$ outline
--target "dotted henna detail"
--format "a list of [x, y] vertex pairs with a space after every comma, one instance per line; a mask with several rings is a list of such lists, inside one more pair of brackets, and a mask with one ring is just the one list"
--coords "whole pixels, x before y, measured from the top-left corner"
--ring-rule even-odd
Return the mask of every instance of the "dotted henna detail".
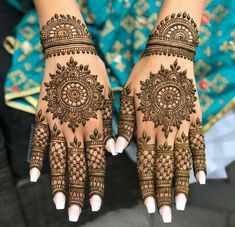
[[46, 58], [54, 56], [69, 54], [80, 53], [84, 53], [97, 54], [92, 42], [92, 36], [88, 31], [85, 24], [75, 17], [70, 15], [56, 14], [42, 27], [40, 35], [41, 35], [41, 41]]
[[150, 79], [141, 82], [141, 92], [136, 95], [141, 100], [140, 105], [137, 110], [142, 112], [144, 114], [143, 121], [150, 121], [154, 122], [155, 127], [159, 126], [163, 126], [162, 130], [167, 138], [169, 134], [173, 130], [173, 126], [179, 128], [183, 120], [190, 121], [190, 115], [195, 112], [195, 102], [197, 98], [195, 97], [196, 90], [193, 83], [193, 80], [187, 78], [187, 70], [179, 71], [181, 67], [178, 64], [177, 59], [174, 64], [170, 65], [170, 69], [165, 69], [163, 65], [161, 65], [161, 68], [157, 74], [150, 73]]
[[196, 51], [198, 45], [199, 33], [196, 24], [187, 12], [181, 13], [175, 14], [174, 13], [162, 20], [150, 36], [148, 41], [147, 46], [142, 56], [142, 57], [146, 56], [155, 55], [153, 54], [160, 55], [177, 56], [183, 58], [188, 59], [193, 61]]
[[97, 111], [102, 110], [104, 98], [102, 94], [103, 90], [103, 86], [97, 80], [98, 75], [92, 75], [88, 65], [78, 65], [78, 62], [71, 57], [69, 61], [66, 66], [62, 66], [59, 64], [57, 64], [57, 69], [55, 74], [50, 74], [51, 80], [49, 83], [45, 83], [47, 93], [43, 100], [47, 101], [48, 109], [47, 107], [47, 112], [51, 112], [53, 114], [53, 118], [59, 118], [61, 124], [68, 121], [68, 125], [74, 133], [76, 128], [81, 124], [85, 126], [86, 122], [91, 118], [97, 118]]

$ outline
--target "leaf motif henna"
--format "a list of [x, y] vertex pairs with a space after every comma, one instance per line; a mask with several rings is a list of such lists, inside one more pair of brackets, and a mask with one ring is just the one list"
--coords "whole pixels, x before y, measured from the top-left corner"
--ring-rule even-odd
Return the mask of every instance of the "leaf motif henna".
[[162, 130], [167, 138], [169, 134], [173, 130], [173, 126], [179, 128], [183, 120], [190, 121], [190, 117], [191, 113], [195, 112], [195, 102], [197, 98], [195, 97], [196, 90], [193, 83], [193, 80], [187, 78], [187, 70], [179, 71], [181, 67], [178, 64], [177, 59], [174, 64], [170, 65], [170, 69], [165, 69], [163, 65], [161, 65], [161, 68], [157, 74], [150, 73], [150, 78], [140, 82], [141, 86], [141, 92], [136, 95], [141, 100], [140, 105], [137, 110], [142, 112], [144, 114], [143, 121], [150, 121], [154, 122], [155, 127], [159, 126], [163, 126]]
[[53, 115], [53, 119], [58, 118], [61, 124], [68, 121], [68, 125], [75, 133], [75, 129], [79, 126], [80, 122], [84, 127], [86, 123], [90, 118], [97, 118], [97, 111], [102, 110], [103, 104], [103, 86], [97, 80], [98, 75], [92, 75], [88, 65], [78, 65], [78, 62], [71, 57], [66, 67], [59, 64], [57, 64], [57, 69], [55, 74], [50, 74], [51, 80], [49, 83], [45, 83], [47, 93], [43, 100], [47, 101], [47, 112], [51, 112]]
[[142, 56], [159, 55], [177, 56], [183, 58], [193, 61], [196, 51], [198, 44], [199, 34], [196, 23], [193, 20], [188, 13], [184, 12], [185, 13], [172, 14], [161, 21], [157, 27], [150, 36], [145, 50]]
[[60, 14], [61, 15], [55, 14], [42, 28], [40, 35], [41, 35], [41, 41], [46, 58], [50, 58], [49, 57], [68, 54], [83, 53], [97, 54], [92, 42], [92, 36], [88, 31], [85, 24], [83, 24], [80, 20], [73, 16]]

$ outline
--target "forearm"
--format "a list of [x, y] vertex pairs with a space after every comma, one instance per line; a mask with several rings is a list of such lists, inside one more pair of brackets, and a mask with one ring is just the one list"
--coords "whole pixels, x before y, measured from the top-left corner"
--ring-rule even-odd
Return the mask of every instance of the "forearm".
[[34, 0], [34, 4], [38, 14], [40, 27], [41, 27], [46, 24], [46, 23], [50, 18], [56, 14], [62, 14], [66, 15], [68, 14], [72, 16], [74, 16], [78, 19], [81, 20], [82, 23], [84, 23], [84, 21], [81, 14], [78, 3], [74, 0]]
[[163, 0], [161, 8], [158, 16], [156, 21], [156, 25], [158, 25], [160, 22], [162, 20], [167, 16], [171, 15], [172, 13], [187, 12], [197, 25], [198, 29], [199, 28], [205, 0]]

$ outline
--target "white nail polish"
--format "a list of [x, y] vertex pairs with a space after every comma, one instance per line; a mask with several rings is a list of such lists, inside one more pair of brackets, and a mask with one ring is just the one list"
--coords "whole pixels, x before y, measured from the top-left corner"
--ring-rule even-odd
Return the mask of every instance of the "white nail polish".
[[164, 223], [171, 223], [172, 219], [171, 208], [168, 206], [163, 206], [165, 207], [160, 208], [160, 212], [162, 219]]
[[197, 174], [197, 178], [199, 183], [204, 185], [205, 183], [206, 185], [206, 176], [204, 171], [199, 171]]
[[96, 212], [100, 210], [101, 206], [101, 201], [102, 203], [101, 197], [97, 195], [93, 195], [90, 199], [91, 209], [93, 212]]
[[30, 181], [33, 182], [37, 182], [38, 179], [40, 175], [40, 171], [36, 168], [32, 168], [30, 171]]
[[77, 205], [71, 205], [69, 208], [68, 213], [69, 217], [69, 221], [72, 222], [77, 222], [79, 218], [81, 212], [81, 208]]
[[55, 204], [57, 210], [60, 210], [65, 208], [65, 195], [61, 192], [57, 192], [54, 197], [53, 200]]
[[186, 196], [182, 193], [181, 193], [177, 195], [175, 199], [176, 205], [176, 209], [181, 211], [185, 210], [185, 207], [187, 200]]
[[150, 196], [146, 198], [144, 202], [145, 206], [146, 206], [148, 213], [155, 213], [155, 208], [156, 210], [155, 205], [155, 199], [151, 196]]
[[115, 145], [115, 141], [113, 139], [109, 139], [111, 140], [108, 140], [107, 145], [108, 145], [111, 152], [113, 156], [117, 155], [118, 153], [116, 152]]
[[118, 137], [116, 145], [116, 152], [118, 153], [122, 153], [126, 145], [126, 141], [124, 137]]

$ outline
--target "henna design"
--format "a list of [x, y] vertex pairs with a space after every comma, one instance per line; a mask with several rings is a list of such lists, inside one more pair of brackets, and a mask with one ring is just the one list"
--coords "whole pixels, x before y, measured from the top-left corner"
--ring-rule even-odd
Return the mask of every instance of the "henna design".
[[206, 166], [205, 147], [205, 141], [202, 129], [202, 123], [200, 119], [198, 117], [195, 122], [192, 123], [190, 128], [189, 135], [189, 143], [192, 154], [193, 164], [194, 171], [195, 175], [198, 171], [203, 170], [206, 174]]
[[104, 140], [104, 144], [111, 138], [113, 138], [112, 126], [112, 122], [113, 104], [114, 100], [113, 95], [113, 91], [112, 93], [111, 87], [109, 90], [108, 99], [106, 99], [104, 100], [103, 113], [103, 120]]
[[156, 162], [156, 196], [158, 208], [159, 210], [162, 205], [167, 205], [171, 206], [172, 204], [172, 187], [173, 171], [174, 163], [172, 146], [168, 145], [167, 141], [162, 145], [158, 146]]
[[81, 208], [83, 207], [84, 197], [84, 192], [86, 177], [86, 171], [87, 171], [86, 167], [86, 163], [84, 151], [84, 148], [81, 148], [81, 142], [77, 140], [79, 139], [75, 136], [73, 140], [70, 144], [71, 147], [68, 147], [68, 165], [69, 175], [70, 189], [70, 193], [69, 206], [72, 204], [78, 204]]
[[84, 53], [97, 54], [92, 42], [92, 36], [88, 31], [85, 24], [83, 24], [80, 20], [73, 16], [60, 14], [61, 15], [55, 14], [42, 28], [40, 35], [41, 35], [41, 41], [43, 48], [46, 59], [47, 58], [54, 56], [64, 55], [67, 54]]
[[95, 128], [92, 135], [90, 135], [90, 140], [86, 142], [87, 159], [88, 165], [89, 181], [90, 189], [90, 193], [89, 195], [90, 197], [95, 194], [100, 196], [103, 197], [104, 189], [104, 184], [105, 164], [104, 147], [102, 135], [98, 130], [99, 129]]
[[190, 166], [190, 152], [188, 136], [186, 136], [183, 131], [180, 137], [177, 137], [175, 143], [175, 151], [174, 155], [175, 161], [175, 196], [179, 193], [184, 193], [188, 198], [189, 188]]
[[80, 122], [84, 127], [86, 123], [90, 118], [97, 118], [97, 111], [102, 109], [103, 105], [103, 86], [97, 80], [98, 75], [92, 75], [88, 65], [78, 65], [78, 62], [71, 57], [66, 67], [59, 64], [57, 64], [57, 69], [55, 74], [50, 74], [51, 79], [52, 79], [49, 83], [45, 83], [47, 95], [42, 99], [48, 102], [48, 107], [46, 111], [53, 113], [53, 118], [59, 118], [61, 124], [68, 121], [68, 125], [75, 133], [75, 129], [79, 126]]
[[183, 58], [193, 61], [196, 51], [198, 44], [199, 34], [196, 23], [194, 21], [190, 16], [190, 15], [185, 12], [184, 13], [172, 14], [163, 19], [150, 36], [145, 50], [142, 56], [159, 55], [177, 56]]
[[34, 167], [38, 168], [41, 172], [43, 163], [45, 151], [47, 150], [49, 143], [49, 128], [47, 124], [43, 123], [45, 121], [45, 117], [42, 115], [42, 111], [40, 110], [39, 110], [35, 117], [35, 126], [32, 143], [32, 152], [30, 164], [30, 169]]
[[52, 129], [51, 132], [51, 140], [49, 158], [50, 158], [51, 178], [52, 191], [53, 197], [56, 192], [60, 191], [64, 193], [65, 195], [65, 183], [66, 163], [66, 143], [65, 139], [61, 134], [61, 130], [58, 129], [56, 124], [54, 124]]
[[123, 136], [128, 142], [131, 140], [135, 126], [135, 118], [134, 101], [134, 97], [129, 95], [131, 94], [131, 85], [129, 84], [125, 87], [124, 87], [121, 95], [120, 102], [120, 118], [119, 122], [118, 131], [119, 136]]
[[163, 126], [162, 130], [167, 138], [169, 134], [173, 130], [173, 126], [179, 128], [183, 120], [190, 121], [190, 115], [195, 112], [195, 102], [197, 99], [195, 95], [196, 91], [192, 79], [187, 79], [187, 70], [179, 71], [181, 67], [178, 64], [177, 60], [172, 64], [170, 66], [171, 69], [165, 69], [163, 65], [161, 65], [161, 68], [157, 74], [150, 73], [150, 78], [140, 82], [141, 86], [141, 92], [136, 95], [141, 100], [140, 105], [137, 110], [142, 112], [144, 114], [143, 121], [153, 121], [155, 126]]
[[154, 167], [155, 154], [154, 156], [155, 150], [155, 145], [153, 144], [148, 144], [148, 143], [151, 138], [145, 131], [143, 131], [142, 136], [138, 141], [137, 158], [137, 167], [140, 180], [140, 185], [143, 199], [147, 198], [149, 196], [153, 196], [153, 198], [155, 194], [154, 185], [154, 171], [155, 165]]

